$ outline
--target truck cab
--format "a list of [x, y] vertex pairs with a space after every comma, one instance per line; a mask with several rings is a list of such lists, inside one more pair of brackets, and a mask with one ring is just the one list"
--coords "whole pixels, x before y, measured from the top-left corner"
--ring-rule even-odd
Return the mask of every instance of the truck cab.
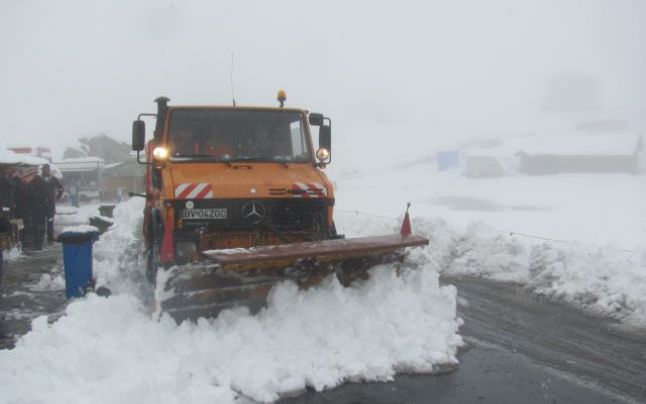
[[[144, 223], [144, 233], [151, 271], [158, 264], [193, 261], [201, 251], [252, 247], [337, 238], [333, 217], [334, 189], [322, 169], [331, 161], [331, 122], [329, 118], [300, 109], [277, 107], [201, 106], [168, 106], [168, 98], [161, 97], [156, 100], [158, 108], [157, 114], [141, 114], [133, 124], [133, 150], [145, 153], [145, 161], [139, 161], [147, 166]], [[143, 116], [153, 116], [156, 120], [154, 135], [146, 143]], [[318, 145], [313, 145], [312, 126], [319, 126]]]

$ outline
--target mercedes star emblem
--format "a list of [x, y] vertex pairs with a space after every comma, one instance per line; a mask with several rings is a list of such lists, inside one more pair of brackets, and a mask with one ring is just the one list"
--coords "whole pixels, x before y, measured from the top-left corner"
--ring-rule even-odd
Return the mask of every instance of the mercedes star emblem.
[[242, 218], [254, 224], [258, 224], [264, 219], [265, 215], [265, 209], [264, 205], [260, 202], [256, 201], [251, 201], [243, 205], [242, 210]]

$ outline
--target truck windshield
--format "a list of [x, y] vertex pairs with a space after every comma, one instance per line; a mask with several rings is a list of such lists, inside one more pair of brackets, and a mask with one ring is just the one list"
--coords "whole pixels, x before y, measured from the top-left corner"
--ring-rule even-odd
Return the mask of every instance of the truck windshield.
[[307, 162], [312, 160], [303, 125], [302, 113], [289, 111], [240, 110], [223, 110], [204, 108], [187, 108], [172, 110], [169, 119], [168, 142], [171, 159], [176, 161], [187, 160], [246, 161]]

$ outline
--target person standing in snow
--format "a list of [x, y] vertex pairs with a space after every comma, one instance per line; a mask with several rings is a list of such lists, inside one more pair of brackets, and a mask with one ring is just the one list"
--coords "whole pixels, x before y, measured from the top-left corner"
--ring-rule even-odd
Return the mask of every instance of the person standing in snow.
[[24, 212], [26, 204], [25, 199], [26, 185], [20, 175], [18, 171], [14, 171], [13, 175], [11, 179], [13, 183], [14, 195], [14, 211], [15, 209], [14, 218], [24, 219]]
[[[10, 220], [14, 202], [13, 199], [13, 184], [8, 177], [4, 168], [0, 166], [0, 233], [9, 233], [11, 230]], [[2, 251], [4, 246], [0, 246], [0, 285], [2, 278], [2, 266], [3, 258]]]
[[50, 192], [50, 188], [41, 175], [36, 174], [30, 182], [25, 186], [25, 203], [26, 203], [24, 215], [25, 226], [24, 230], [25, 234], [25, 240], [26, 244], [37, 250], [41, 250], [43, 245], [48, 209], [51, 197]]
[[15, 205], [14, 192], [14, 184], [7, 174], [4, 168], [0, 166], [0, 207], [9, 208], [12, 215], [14, 210]]
[[57, 178], [51, 175], [50, 166], [46, 164], [42, 166], [42, 178], [47, 187], [47, 191], [46, 220], [47, 239], [50, 243], [54, 241], [54, 234], [53, 230], [54, 226], [54, 221], [56, 202], [63, 195], [63, 188]]

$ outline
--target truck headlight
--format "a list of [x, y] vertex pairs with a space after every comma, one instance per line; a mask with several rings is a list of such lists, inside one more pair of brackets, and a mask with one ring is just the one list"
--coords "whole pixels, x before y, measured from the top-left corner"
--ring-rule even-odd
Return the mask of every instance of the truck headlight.
[[328, 150], [324, 148], [321, 148], [317, 150], [316, 155], [318, 160], [322, 162], [327, 161], [329, 158], [330, 154]]
[[168, 159], [169, 155], [169, 151], [166, 147], [160, 146], [158, 146], [153, 149], [153, 157], [158, 160], [163, 160], [161, 161]]

